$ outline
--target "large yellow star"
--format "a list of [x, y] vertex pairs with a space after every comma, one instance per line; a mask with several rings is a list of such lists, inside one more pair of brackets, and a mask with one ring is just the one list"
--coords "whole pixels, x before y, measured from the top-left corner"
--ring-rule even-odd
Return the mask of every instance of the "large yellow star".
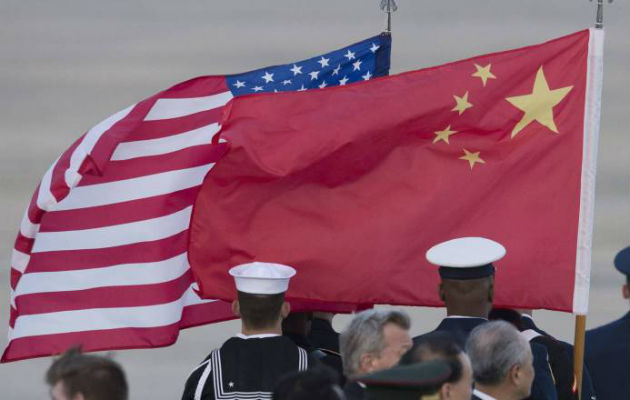
[[472, 107], [473, 106], [468, 100], [468, 91], [461, 97], [455, 95], [453, 96], [456, 102], [456, 106], [450, 111], [458, 111], [459, 115], [460, 115], [467, 109]]
[[532, 93], [530, 94], [506, 98], [507, 101], [525, 113], [521, 119], [512, 130], [511, 137], [513, 138], [528, 125], [535, 120], [555, 133], [559, 133], [554, 121], [553, 107], [560, 103], [571, 90], [573, 86], [569, 86], [557, 89], [551, 90], [550, 89], [543, 71], [542, 65], [537, 72]]
[[476, 72], [471, 75], [474, 77], [479, 77], [482, 81], [484, 87], [485, 87], [488, 79], [496, 79], [495, 75], [491, 73], [490, 68], [491, 68], [491, 64], [489, 64], [483, 67], [475, 63], [474, 65], [476, 69]]
[[433, 143], [435, 143], [441, 140], [449, 144], [449, 136], [453, 135], [454, 134], [458, 132], [456, 131], [451, 130], [451, 126], [449, 125], [443, 130], [434, 132], [436, 136], [433, 141]]
[[458, 158], [460, 159], [468, 161], [471, 169], [472, 170], [475, 165], [475, 163], [480, 163], [485, 164], [484, 160], [480, 158], [480, 152], [470, 152], [466, 149], [464, 148], [463, 150], [465, 154], [464, 156]]

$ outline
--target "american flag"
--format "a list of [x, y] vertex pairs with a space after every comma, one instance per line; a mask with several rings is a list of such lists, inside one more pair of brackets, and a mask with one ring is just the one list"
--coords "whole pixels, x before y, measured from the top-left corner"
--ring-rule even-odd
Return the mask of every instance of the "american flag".
[[391, 37], [382, 34], [324, 55], [298, 62], [264, 68], [237, 75], [200, 77], [176, 85], [112, 115], [89, 130], [61, 155], [46, 172], [34, 193], [21, 224], [11, 260], [11, 302], [8, 342], [2, 357], [5, 362], [59, 353], [80, 343], [85, 351], [165, 346], [174, 343], [181, 329], [232, 318], [229, 304], [220, 301], [200, 299], [194, 291], [196, 285], [187, 260], [188, 229], [192, 206], [204, 177], [224, 151], [223, 145], [212, 145], [213, 136], [218, 132], [224, 105], [234, 97], [253, 93], [315, 89], [346, 84], [388, 74], [389, 69]]

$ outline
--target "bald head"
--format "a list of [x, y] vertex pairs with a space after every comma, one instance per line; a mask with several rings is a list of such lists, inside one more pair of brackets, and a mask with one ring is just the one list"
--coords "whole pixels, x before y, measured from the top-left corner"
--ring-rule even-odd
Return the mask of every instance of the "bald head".
[[492, 306], [494, 291], [494, 277], [490, 276], [484, 278], [463, 280], [443, 279], [439, 286], [439, 293], [440, 297], [445, 303], [448, 315], [460, 315], [487, 318], [489, 312]]

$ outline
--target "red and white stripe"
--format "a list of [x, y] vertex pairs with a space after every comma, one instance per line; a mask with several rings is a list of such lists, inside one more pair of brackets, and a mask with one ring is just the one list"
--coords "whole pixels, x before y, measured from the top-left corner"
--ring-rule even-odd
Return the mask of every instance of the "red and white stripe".
[[193, 277], [187, 261], [186, 246], [192, 205], [205, 175], [224, 151], [223, 145], [211, 145], [211, 139], [218, 132], [222, 108], [232, 97], [222, 76], [198, 78], [175, 86], [112, 115], [88, 131], [57, 159], [45, 174], [23, 218], [11, 260], [11, 312], [8, 345], [2, 357], [3, 362], [59, 353], [76, 344], [82, 344], [85, 351], [165, 346], [175, 342], [179, 329], [232, 318], [229, 305], [224, 302], [200, 299], [193, 290]]

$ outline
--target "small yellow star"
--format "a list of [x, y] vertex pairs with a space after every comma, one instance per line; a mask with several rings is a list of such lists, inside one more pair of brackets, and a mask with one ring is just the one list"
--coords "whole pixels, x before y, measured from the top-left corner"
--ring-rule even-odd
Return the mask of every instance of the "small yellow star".
[[542, 65], [537, 72], [532, 93], [530, 94], [506, 98], [506, 100], [525, 113], [521, 119], [512, 130], [511, 137], [513, 138], [528, 125], [535, 120], [555, 133], [559, 133], [554, 121], [553, 107], [560, 103], [571, 90], [573, 86], [569, 86], [557, 89], [550, 90], [542, 67]]
[[490, 72], [491, 64], [489, 64], [483, 67], [475, 63], [474, 65], [476, 69], [476, 72], [471, 75], [474, 77], [479, 77], [482, 81], [484, 87], [485, 87], [488, 79], [496, 79], [496, 76]]
[[458, 111], [459, 115], [460, 115], [467, 109], [472, 107], [473, 106], [468, 100], [468, 95], [469, 95], [468, 91], [461, 97], [459, 97], [455, 95], [453, 96], [456, 102], [456, 106], [450, 111]]
[[475, 164], [476, 163], [480, 163], [485, 164], [484, 160], [480, 158], [480, 152], [469, 152], [468, 150], [464, 148], [463, 150], [465, 154], [464, 156], [458, 158], [460, 159], [468, 161], [471, 169], [472, 170]]
[[433, 141], [433, 143], [435, 143], [441, 140], [449, 144], [449, 136], [453, 135], [454, 134], [458, 132], [456, 131], [451, 130], [451, 126], [449, 125], [443, 130], [434, 132], [436, 136]]

